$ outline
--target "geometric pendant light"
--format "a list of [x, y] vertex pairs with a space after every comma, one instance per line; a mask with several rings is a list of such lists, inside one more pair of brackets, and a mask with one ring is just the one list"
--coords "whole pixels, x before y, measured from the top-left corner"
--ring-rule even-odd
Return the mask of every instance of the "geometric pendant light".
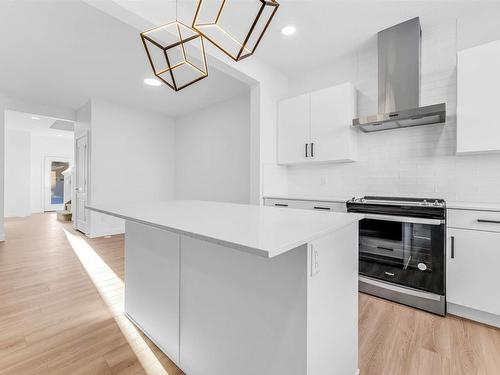
[[156, 77], [176, 91], [178, 91], [208, 76], [208, 71], [203, 40], [202, 36], [195, 30], [178, 21], [176, 15], [176, 20], [167, 24], [141, 33], [141, 38], [145, 48], [151, 66]]
[[247, 2], [243, 2], [239, 0], [199, 0], [197, 10], [193, 22], [192, 27], [217, 47], [234, 60], [238, 61], [252, 55], [255, 51], [278, 8], [280, 4], [275, 0], [254, 0]]

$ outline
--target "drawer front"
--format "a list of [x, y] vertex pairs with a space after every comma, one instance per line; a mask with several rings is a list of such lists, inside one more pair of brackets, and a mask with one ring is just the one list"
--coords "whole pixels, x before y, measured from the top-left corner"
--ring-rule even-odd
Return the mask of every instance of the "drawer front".
[[490, 211], [462, 210], [448, 209], [448, 226], [452, 228], [457, 228], [477, 230], [496, 232], [500, 232], [500, 212]]
[[346, 204], [341, 202], [332, 202], [312, 201], [298, 200], [278, 199], [274, 199], [266, 198], [263, 203], [267, 206], [271, 206], [289, 208], [305, 209], [322, 211], [341, 212], [347, 212], [346, 208]]
[[335, 202], [310, 201], [309, 204], [309, 209], [312, 209], [320, 211], [345, 212], [343, 213], [347, 212], [346, 205], [345, 203]]
[[270, 206], [288, 208], [305, 208], [299, 203], [302, 203], [302, 201], [296, 201], [284, 199], [271, 199], [267, 198], [263, 201], [266, 206]]

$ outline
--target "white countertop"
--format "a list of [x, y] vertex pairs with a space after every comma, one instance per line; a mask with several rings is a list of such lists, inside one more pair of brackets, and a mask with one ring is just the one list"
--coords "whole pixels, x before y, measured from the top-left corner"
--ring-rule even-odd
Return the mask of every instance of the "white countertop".
[[[273, 199], [294, 200], [311, 201], [334, 202], [340, 202], [344, 203], [353, 197], [341, 197], [325, 196], [307, 195], [285, 194], [269, 194], [262, 197], [265, 199]], [[451, 201], [447, 201], [446, 204], [447, 209], [473, 210], [494, 211], [500, 211], [500, 202], [495, 203], [487, 202], [469, 202]]]
[[149, 204], [133, 204], [89, 206], [88, 209], [127, 220], [133, 221], [215, 242], [266, 257], [273, 257], [324, 236], [341, 228], [362, 219], [364, 215], [290, 209], [284, 210], [279, 208], [240, 204], [199, 201], [175, 201], [157, 202]]
[[353, 197], [345, 197], [321, 196], [309, 195], [287, 194], [269, 194], [262, 197], [265, 199], [276, 199], [295, 200], [316, 201], [327, 202], [344, 203]]
[[477, 202], [446, 202], [447, 209], [471, 210], [490, 211], [500, 211], [500, 203]]

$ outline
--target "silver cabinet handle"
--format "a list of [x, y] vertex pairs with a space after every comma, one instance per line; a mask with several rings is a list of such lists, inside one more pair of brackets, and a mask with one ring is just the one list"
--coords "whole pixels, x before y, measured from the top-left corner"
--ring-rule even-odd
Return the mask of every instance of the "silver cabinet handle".
[[455, 237], [453, 236], [450, 237], [451, 245], [451, 259], [454, 259], [455, 257]]
[[275, 203], [274, 205], [278, 207], [288, 207], [288, 204]]
[[314, 157], [314, 143], [311, 143], [311, 157]]
[[308, 155], [308, 143], [306, 143], [305, 146], [305, 156], [307, 159]]
[[314, 209], [319, 210], [332, 210], [330, 209], [332, 208], [328, 207], [314, 206]]
[[500, 224], [500, 221], [496, 220], [481, 219], [477, 219], [477, 222], [482, 223], [487, 223]]

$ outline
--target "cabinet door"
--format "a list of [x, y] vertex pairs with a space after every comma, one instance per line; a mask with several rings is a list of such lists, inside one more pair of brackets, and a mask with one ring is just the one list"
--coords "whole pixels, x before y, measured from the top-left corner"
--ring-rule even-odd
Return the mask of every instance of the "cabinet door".
[[498, 121], [498, 109], [500, 105], [500, 98], [498, 94], [500, 90], [500, 40], [462, 51], [458, 53], [457, 78], [457, 154], [500, 151], [500, 127]]
[[125, 239], [125, 311], [143, 331], [147, 333], [159, 348], [163, 351], [174, 361], [179, 362], [179, 271], [180, 263], [179, 234], [137, 223], [127, 221]]
[[310, 96], [308, 94], [284, 100], [279, 103], [278, 114], [278, 164], [284, 164], [302, 163], [308, 160], [305, 149], [310, 140]]
[[311, 93], [311, 141], [314, 147], [313, 160], [318, 161], [352, 161], [356, 160], [357, 149], [356, 140], [356, 134], [351, 122], [356, 116], [356, 96], [354, 88], [350, 82]]
[[500, 284], [500, 273], [498, 269], [498, 262], [500, 255], [500, 233], [459, 229], [449, 229], [448, 237], [447, 276], [447, 301], [459, 305], [494, 314], [500, 315], [500, 298], [497, 297]]

